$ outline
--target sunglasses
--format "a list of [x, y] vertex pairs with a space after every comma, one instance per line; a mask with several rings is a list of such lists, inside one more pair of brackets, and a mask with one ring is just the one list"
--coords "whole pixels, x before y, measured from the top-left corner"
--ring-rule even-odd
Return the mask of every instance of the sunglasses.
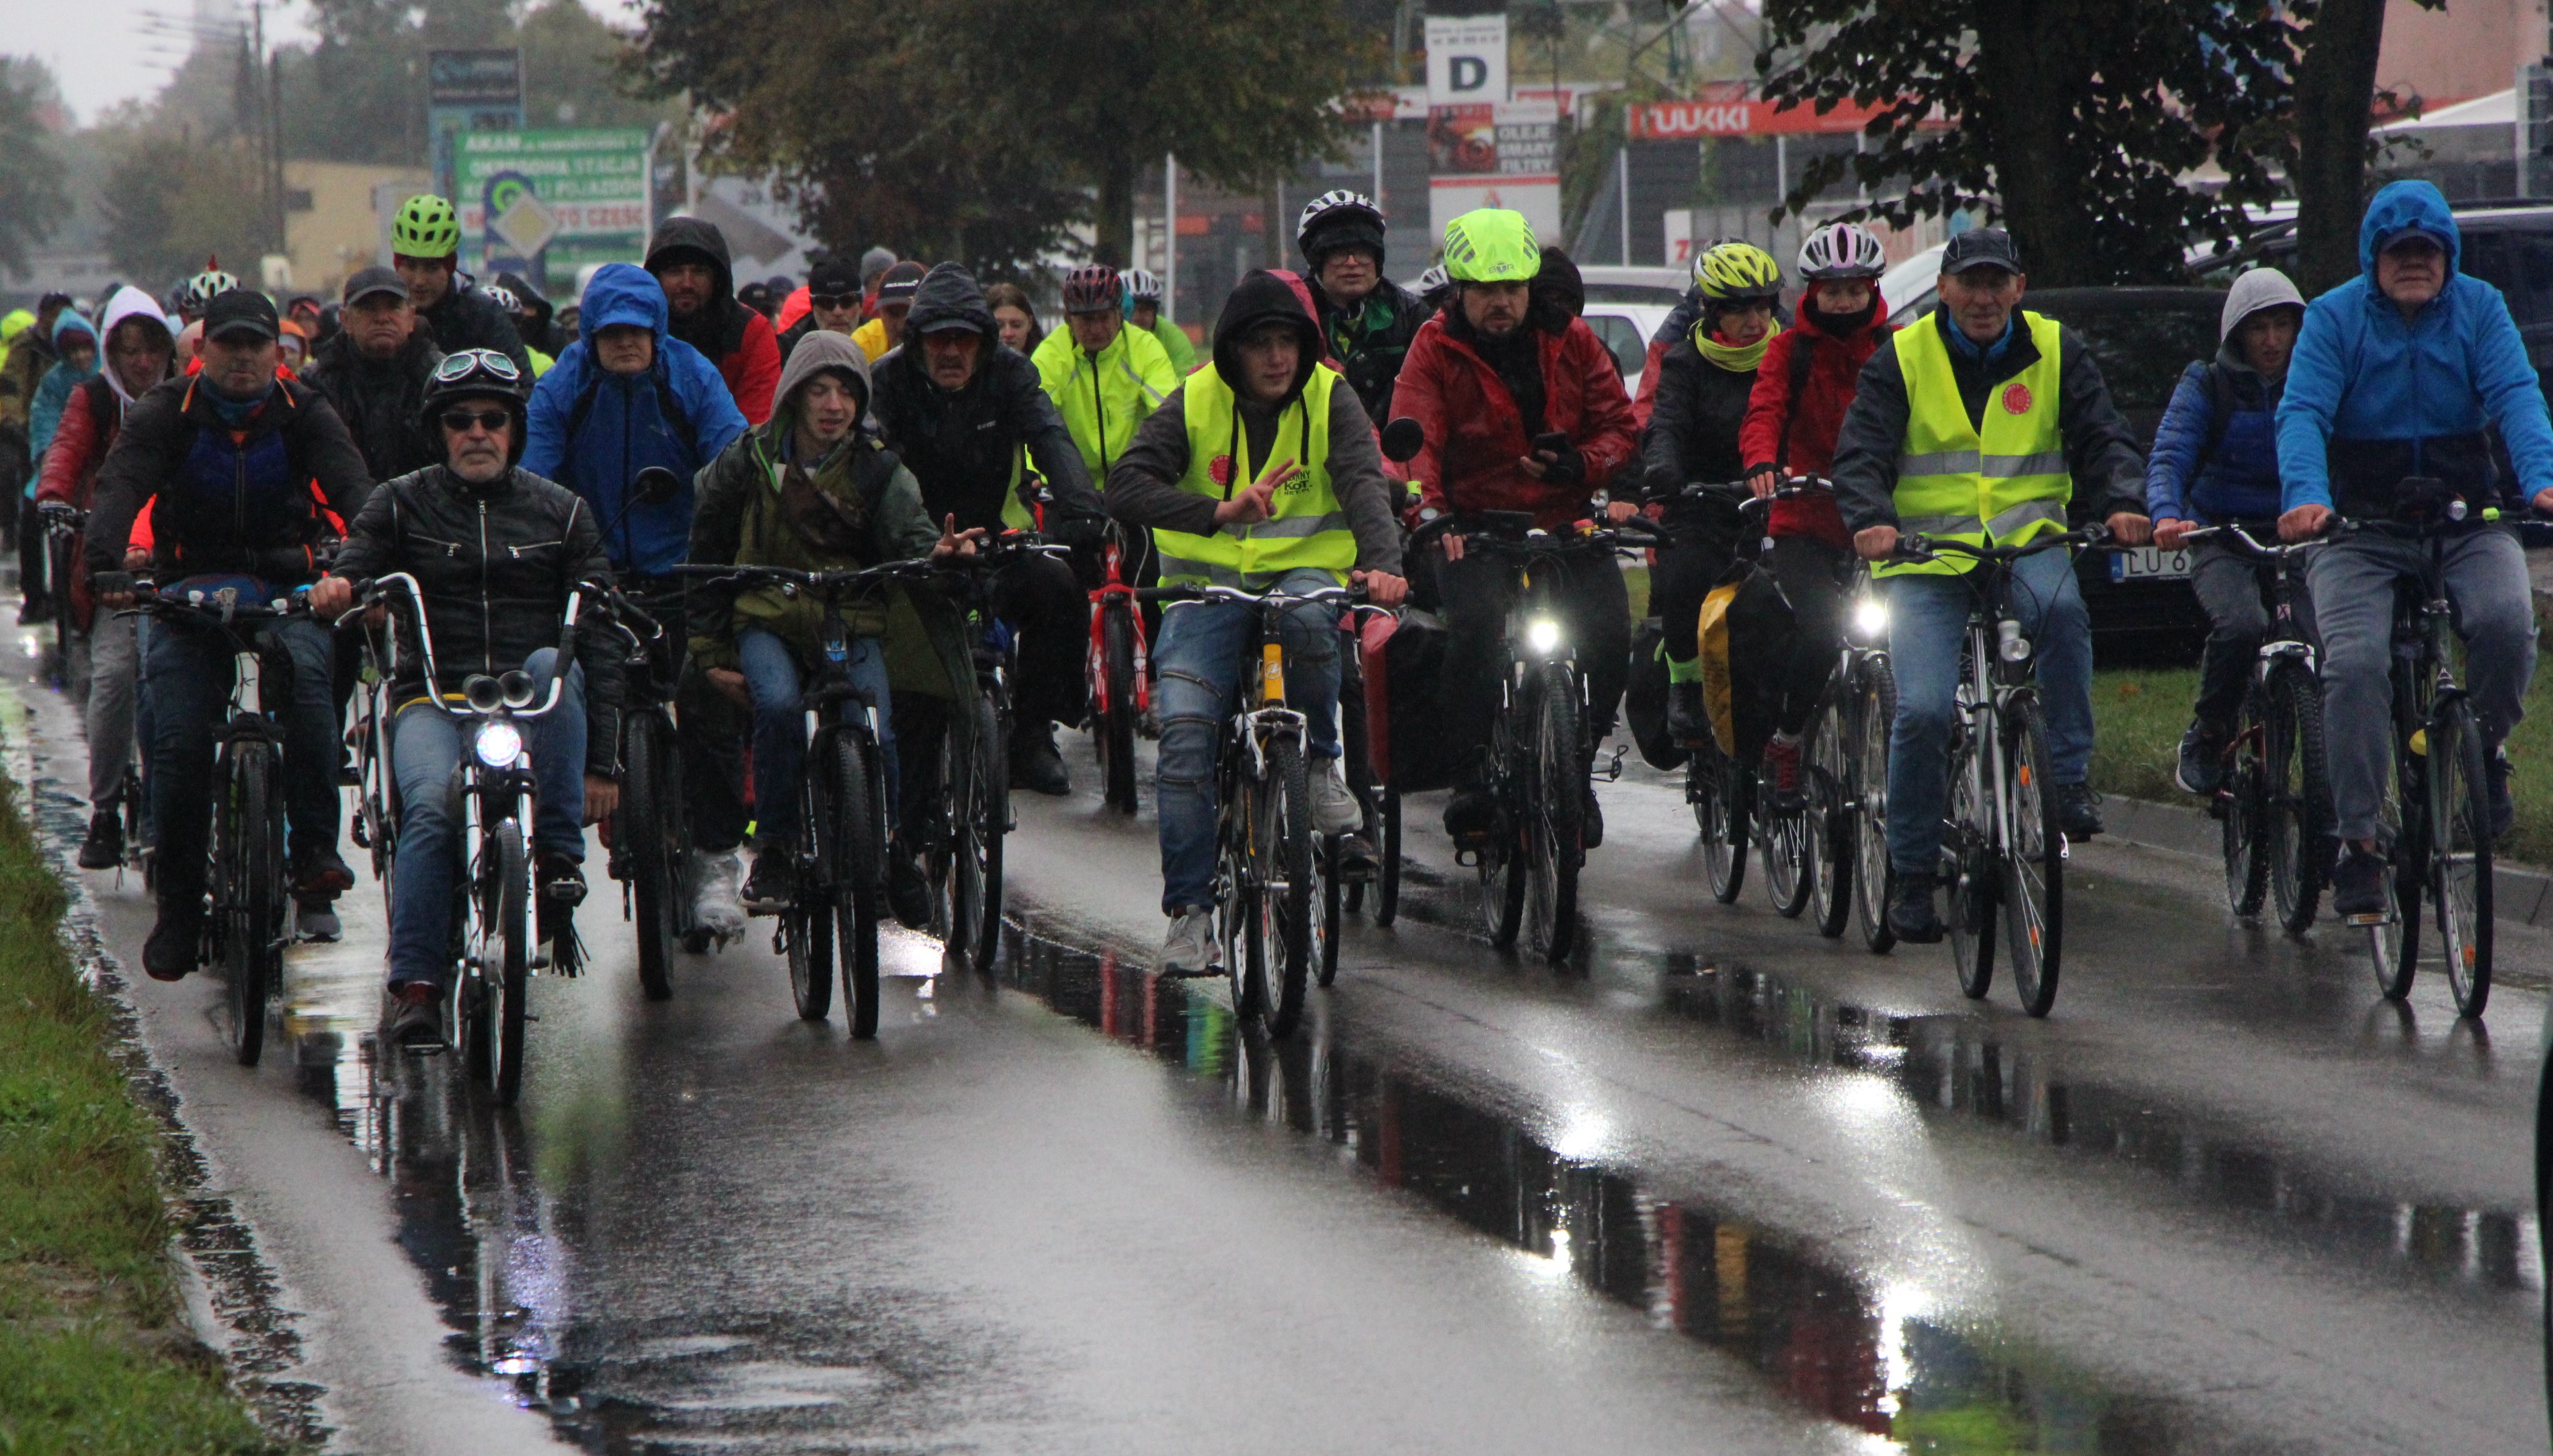
[[810, 303], [814, 308], [830, 310], [841, 309], [854, 306], [859, 302], [860, 294], [820, 294], [810, 293]]
[[520, 373], [511, 359], [501, 352], [483, 349], [467, 349], [448, 355], [435, 367], [433, 378], [438, 382], [453, 383], [479, 373], [484, 373], [505, 383], [519, 382]]
[[509, 412], [502, 410], [483, 410], [453, 409], [445, 412], [439, 417], [446, 431], [457, 434], [466, 433], [475, 427], [494, 433], [505, 427], [511, 421]]

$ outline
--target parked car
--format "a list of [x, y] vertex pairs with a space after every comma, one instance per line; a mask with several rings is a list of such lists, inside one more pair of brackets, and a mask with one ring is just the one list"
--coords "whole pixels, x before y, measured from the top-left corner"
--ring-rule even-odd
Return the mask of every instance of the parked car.
[[1612, 354], [1622, 374], [1627, 392], [1637, 394], [1649, 341], [1684, 296], [1690, 281], [1686, 271], [1673, 268], [1595, 266], [1580, 269], [1587, 296], [1583, 317]]

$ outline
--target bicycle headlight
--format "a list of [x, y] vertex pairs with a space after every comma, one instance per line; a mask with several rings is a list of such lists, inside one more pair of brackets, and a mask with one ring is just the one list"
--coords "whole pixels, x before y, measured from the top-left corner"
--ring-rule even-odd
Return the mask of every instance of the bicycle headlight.
[[1559, 647], [1562, 637], [1561, 628], [1556, 620], [1546, 617], [1530, 619], [1526, 627], [1526, 643], [1530, 650], [1537, 654], [1549, 654]]
[[1855, 606], [1852, 624], [1857, 635], [1869, 640], [1875, 640], [1887, 634], [1889, 624], [1889, 612], [1884, 602], [1874, 599], [1865, 599]]
[[510, 723], [496, 720], [483, 726], [474, 741], [474, 751], [481, 762], [489, 768], [500, 769], [510, 767], [522, 752], [522, 738], [519, 730]]

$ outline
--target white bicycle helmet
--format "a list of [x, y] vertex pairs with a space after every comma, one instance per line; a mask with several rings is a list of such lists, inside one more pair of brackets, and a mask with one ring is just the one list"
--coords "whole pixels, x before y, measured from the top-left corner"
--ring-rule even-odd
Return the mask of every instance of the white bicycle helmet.
[[1160, 303], [1165, 295], [1161, 278], [1148, 270], [1131, 268], [1123, 276], [1128, 285], [1130, 302], [1147, 302]]
[[1887, 268], [1883, 246], [1871, 231], [1856, 223], [1843, 222], [1823, 226], [1805, 238], [1797, 258], [1800, 277], [1811, 280], [1878, 278]]

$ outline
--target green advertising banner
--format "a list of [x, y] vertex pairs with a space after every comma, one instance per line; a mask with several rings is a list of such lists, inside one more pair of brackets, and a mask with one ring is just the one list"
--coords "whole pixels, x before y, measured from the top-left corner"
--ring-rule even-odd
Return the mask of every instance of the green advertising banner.
[[463, 234], [463, 267], [484, 279], [505, 271], [520, 272], [546, 291], [554, 280], [565, 286], [586, 264], [640, 261], [650, 223], [649, 166], [652, 132], [644, 127], [472, 131], [458, 136], [455, 181]]

